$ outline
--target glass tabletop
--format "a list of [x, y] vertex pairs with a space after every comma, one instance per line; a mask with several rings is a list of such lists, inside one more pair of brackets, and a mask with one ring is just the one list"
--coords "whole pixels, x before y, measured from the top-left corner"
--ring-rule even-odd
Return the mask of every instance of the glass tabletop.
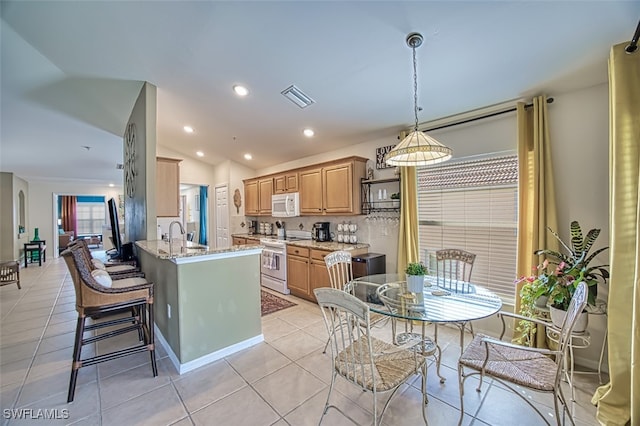
[[437, 283], [435, 276], [425, 276], [425, 285], [423, 293], [415, 293], [407, 290], [406, 281], [397, 274], [381, 274], [361, 277], [353, 280], [344, 289], [367, 303], [374, 312], [406, 319], [434, 322], [465, 322], [479, 319], [493, 315], [502, 308], [502, 300], [498, 296], [483, 287], [467, 282], [457, 282]]

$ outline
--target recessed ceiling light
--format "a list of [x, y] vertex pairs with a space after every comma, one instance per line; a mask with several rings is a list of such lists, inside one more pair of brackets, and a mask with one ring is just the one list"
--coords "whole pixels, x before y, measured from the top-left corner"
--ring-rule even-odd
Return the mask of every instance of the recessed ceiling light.
[[108, 184], [109, 187], [113, 187], [116, 186], [112, 183]]
[[234, 91], [237, 95], [242, 96], [247, 96], [248, 94], [248, 89], [245, 87], [241, 85], [234, 85], [233, 88]]
[[201, 151], [197, 151], [196, 154], [198, 157], [203, 157], [204, 155], [205, 154]]
[[244, 154], [244, 158], [247, 160], [251, 160], [252, 159], [252, 155], [248, 153], [246, 154]]
[[188, 126], [184, 126], [183, 128], [185, 132], [189, 133], [193, 133], [194, 131], [194, 129], [192, 127]]
[[315, 133], [314, 132], [312, 129], [308, 128], [306, 130], [305, 128], [303, 132], [306, 137], [313, 137]]

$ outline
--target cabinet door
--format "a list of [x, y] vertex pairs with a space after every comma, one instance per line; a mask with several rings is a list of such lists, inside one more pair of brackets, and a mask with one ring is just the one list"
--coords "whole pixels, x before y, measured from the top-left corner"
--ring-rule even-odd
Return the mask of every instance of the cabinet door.
[[309, 292], [312, 300], [316, 301], [315, 296], [313, 292], [314, 289], [322, 287], [331, 287], [330, 277], [324, 261], [312, 260], [310, 266], [310, 290]]
[[272, 210], [271, 201], [272, 203], [273, 187], [273, 179], [270, 178], [266, 179], [262, 179], [258, 181], [259, 201], [259, 213], [262, 215], [270, 215]]
[[343, 213], [349, 213], [353, 212], [353, 168], [351, 163], [346, 164], [339, 164], [334, 166], [324, 167], [323, 174], [324, 212], [328, 214]]
[[287, 192], [297, 192], [298, 190], [298, 173], [290, 173], [292, 174], [287, 174], [285, 178], [286, 180], [286, 188]]
[[179, 164], [180, 160], [158, 157], [156, 161], [156, 217], [179, 217]]
[[244, 182], [246, 183], [244, 184], [245, 198], [245, 215], [257, 215], [259, 212], [259, 203], [258, 196], [259, 198], [258, 185], [258, 180]]
[[282, 176], [278, 176], [274, 177], [274, 185], [273, 189], [275, 194], [279, 193], [283, 193], [287, 192], [287, 186], [286, 184], [287, 180], [285, 175], [280, 175]]
[[287, 285], [293, 295], [307, 299], [310, 299], [309, 280], [308, 274], [309, 270], [309, 262], [308, 257], [301, 257], [288, 255], [287, 258]]
[[322, 214], [322, 203], [323, 199], [322, 192], [322, 169], [311, 169], [299, 173], [300, 205], [301, 213], [314, 214]]

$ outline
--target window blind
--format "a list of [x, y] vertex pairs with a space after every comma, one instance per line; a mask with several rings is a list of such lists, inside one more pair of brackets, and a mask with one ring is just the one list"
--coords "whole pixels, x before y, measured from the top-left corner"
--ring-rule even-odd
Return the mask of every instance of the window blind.
[[514, 302], [515, 288], [514, 282], [516, 267], [517, 230], [517, 185], [518, 169], [516, 156], [504, 156], [480, 160], [466, 161], [420, 168], [417, 172], [418, 184], [418, 205], [421, 260], [435, 270], [435, 251], [442, 248], [459, 248], [476, 254], [472, 275], [472, 282], [489, 288], [508, 302]]
[[87, 235], [102, 234], [102, 225], [106, 223], [105, 202], [77, 202], [76, 213], [77, 231], [78, 235]]

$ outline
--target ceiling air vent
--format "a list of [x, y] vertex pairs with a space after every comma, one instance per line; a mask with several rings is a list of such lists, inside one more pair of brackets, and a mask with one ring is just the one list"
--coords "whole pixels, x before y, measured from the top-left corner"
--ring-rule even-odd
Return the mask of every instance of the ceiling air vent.
[[116, 165], [116, 169], [121, 170], [125, 169], [124, 168], [124, 165], [121, 163], [117, 163]]
[[314, 100], [302, 92], [299, 88], [294, 85], [291, 85], [286, 89], [281, 92], [281, 94], [301, 108], [303, 109], [316, 102]]

